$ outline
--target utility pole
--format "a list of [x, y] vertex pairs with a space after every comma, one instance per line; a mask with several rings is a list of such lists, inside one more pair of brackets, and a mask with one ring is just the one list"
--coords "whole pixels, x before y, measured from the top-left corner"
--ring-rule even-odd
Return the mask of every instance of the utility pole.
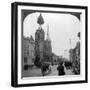
[[69, 39], [70, 48], [71, 50], [71, 39]]

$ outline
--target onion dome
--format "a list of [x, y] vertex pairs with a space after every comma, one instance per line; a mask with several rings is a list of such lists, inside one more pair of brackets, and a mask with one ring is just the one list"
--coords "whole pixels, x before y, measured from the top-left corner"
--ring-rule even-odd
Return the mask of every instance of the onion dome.
[[44, 20], [40, 12], [40, 16], [38, 18], [37, 23], [40, 25], [44, 24]]

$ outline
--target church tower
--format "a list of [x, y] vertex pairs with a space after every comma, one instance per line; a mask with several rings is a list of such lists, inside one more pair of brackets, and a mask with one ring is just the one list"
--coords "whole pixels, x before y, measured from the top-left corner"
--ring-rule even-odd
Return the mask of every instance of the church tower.
[[47, 26], [47, 36], [46, 40], [48, 41], [52, 41], [50, 40], [49, 31], [49, 23]]
[[44, 22], [41, 12], [40, 15], [38, 18], [37, 22], [39, 25], [39, 26], [35, 34], [35, 41], [37, 42], [44, 41], [45, 35], [44, 29], [43, 31], [41, 24], [42, 26], [44, 23]]
[[43, 60], [43, 56], [44, 48], [43, 50], [44, 46], [45, 34], [45, 33], [43, 29], [42, 28], [43, 23], [44, 25], [44, 20], [41, 13], [40, 14], [40, 15], [37, 20], [37, 22], [39, 25], [39, 26], [35, 33], [35, 54], [36, 60], [36, 64], [40, 64], [38, 63], [41, 62]]
[[51, 42], [49, 32], [49, 23], [47, 26], [47, 35], [46, 42], [49, 53], [53, 52], [52, 51]]
[[49, 34], [49, 25], [47, 25], [47, 35], [44, 45], [44, 56], [45, 60], [50, 61], [51, 61], [52, 57], [51, 59], [52, 55], [52, 49], [51, 42]]

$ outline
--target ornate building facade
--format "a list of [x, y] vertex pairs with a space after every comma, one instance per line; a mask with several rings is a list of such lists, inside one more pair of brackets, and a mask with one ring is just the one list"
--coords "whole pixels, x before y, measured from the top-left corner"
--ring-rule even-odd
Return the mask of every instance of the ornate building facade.
[[38, 18], [37, 22], [39, 25], [39, 26], [35, 33], [35, 55], [36, 59], [35, 57], [36, 63], [35, 63], [37, 66], [46, 61], [49, 62], [51, 61], [52, 56], [52, 52], [51, 41], [49, 37], [49, 27], [48, 25], [47, 32], [47, 37], [45, 41], [45, 33], [42, 27], [42, 24], [44, 24], [44, 20], [41, 14], [40, 15]]
[[39, 26], [35, 33], [35, 41], [32, 36], [30, 37], [23, 37], [23, 58], [22, 65], [24, 69], [28, 69], [26, 68], [29, 67], [29, 66], [34, 64], [34, 65], [38, 66], [42, 65], [40, 64], [46, 62], [51, 62], [52, 58], [52, 49], [51, 42], [49, 34], [49, 24], [47, 27], [47, 36], [45, 40], [45, 33], [42, 27], [43, 23], [44, 25], [44, 20], [41, 14], [40, 15], [38, 18], [37, 22], [39, 25]]

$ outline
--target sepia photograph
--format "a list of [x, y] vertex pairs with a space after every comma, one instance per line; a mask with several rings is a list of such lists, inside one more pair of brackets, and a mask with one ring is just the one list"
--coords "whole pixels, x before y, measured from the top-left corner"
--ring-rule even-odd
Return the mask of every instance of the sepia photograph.
[[[16, 65], [14, 69], [16, 73], [15, 76], [16, 76], [15, 80], [17, 81], [13, 84], [23, 85], [21, 86], [28, 85], [37, 85], [36, 82], [39, 85], [45, 84], [47, 85], [50, 83], [55, 83], [62, 84], [63, 82], [70, 83], [77, 82], [82, 82], [86, 81], [87, 75], [86, 77], [85, 71], [87, 74], [87, 69], [86, 65], [87, 65], [86, 61], [87, 57], [86, 52], [86, 46], [85, 42], [88, 43], [84, 40], [86, 40], [86, 34], [87, 29], [86, 24], [87, 23], [86, 18], [86, 12], [87, 8], [82, 6], [83, 7], [75, 6], [67, 6], [59, 5], [53, 6], [55, 5], [41, 4], [36, 4], [18, 3], [14, 3], [13, 7], [13, 11], [15, 6], [16, 7], [18, 8], [14, 9], [17, 10], [17, 11], [16, 15], [17, 19], [14, 18], [13, 21], [15, 20], [16, 28], [17, 32], [17, 53], [17, 61], [15, 61], [15, 65]], [[47, 7], [50, 6], [52, 7]]]

